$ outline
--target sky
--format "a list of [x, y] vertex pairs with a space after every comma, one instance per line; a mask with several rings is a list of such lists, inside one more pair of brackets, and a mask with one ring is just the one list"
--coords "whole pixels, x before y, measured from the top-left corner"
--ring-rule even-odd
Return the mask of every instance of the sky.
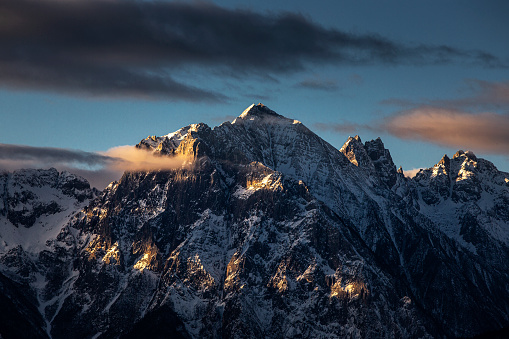
[[165, 135], [191, 123], [205, 122], [212, 127], [231, 120], [251, 104], [261, 102], [280, 114], [300, 121], [335, 147], [340, 148], [349, 136], [359, 135], [364, 142], [381, 136], [396, 165], [409, 173], [418, 168], [431, 167], [445, 154], [452, 156], [458, 149], [471, 150], [478, 156], [491, 161], [501, 170], [509, 172], [509, 46], [507, 42], [509, 6], [508, 1], [391, 1], [364, 0], [360, 1], [243, 0], [230, 1], [32, 0], [1, 0], [0, 5], [0, 167], [10, 170], [21, 167], [54, 167], [71, 170], [86, 177], [98, 187], [119, 176], [122, 168], [134, 169], [141, 159], [129, 153], [127, 145], [134, 145], [149, 135]]

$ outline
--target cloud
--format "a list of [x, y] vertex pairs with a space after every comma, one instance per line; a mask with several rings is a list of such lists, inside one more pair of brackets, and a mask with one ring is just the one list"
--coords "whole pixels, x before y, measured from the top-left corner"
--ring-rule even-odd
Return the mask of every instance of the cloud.
[[233, 115], [222, 115], [218, 116], [214, 116], [210, 119], [220, 124], [224, 122], [231, 122], [237, 118], [237, 116]]
[[415, 168], [413, 169], [407, 170], [403, 170], [403, 173], [405, 177], [411, 178], [415, 177], [415, 176], [419, 171], [423, 169], [424, 168]]
[[323, 78], [318, 75], [315, 75], [312, 77], [307, 78], [297, 83], [296, 83], [294, 87], [307, 89], [327, 91], [335, 91], [344, 89], [347, 87], [358, 86], [362, 85], [364, 80], [360, 75], [356, 74], [352, 74], [345, 79], [337, 80]]
[[312, 126], [318, 130], [326, 132], [350, 133], [356, 134], [360, 130], [369, 130], [374, 131], [379, 130], [375, 125], [365, 124], [361, 124], [350, 122], [344, 122], [342, 123], [316, 123]]
[[178, 80], [180, 70], [230, 74], [267, 74], [295, 72], [305, 69], [310, 63], [343, 65], [396, 64], [430, 65], [449, 63], [477, 64], [487, 67], [508, 67], [499, 58], [482, 51], [457, 49], [450, 46], [412, 45], [395, 42], [375, 34], [354, 34], [322, 27], [301, 15], [287, 12], [273, 13], [260, 13], [247, 10], [228, 9], [204, 2], [130, 1], [85, 0], [67, 1], [43, 0], [1, 0], [0, 5], [0, 86], [17, 89], [51, 90], [76, 95], [195, 101], [223, 101], [227, 99], [223, 94]]
[[477, 108], [488, 109], [509, 108], [509, 82], [492, 82], [475, 79], [469, 79], [464, 81], [468, 88], [462, 92], [468, 92], [468, 95], [457, 99], [429, 99], [418, 101], [413, 101], [405, 99], [392, 98], [381, 101], [381, 104], [408, 108], [415, 108], [421, 106], [438, 106], [446, 108], [467, 109]]
[[350, 85], [354, 85], [359, 86], [363, 84], [364, 82], [364, 80], [362, 76], [357, 74], [353, 74], [349, 76], [348, 79]]
[[89, 166], [102, 165], [109, 161], [113, 161], [112, 157], [91, 152], [86, 152], [78, 150], [74, 150], [58, 148], [40, 147], [35, 147], [22, 145], [0, 144], [0, 160], [25, 161], [31, 161], [35, 160], [46, 163], [59, 163], [63, 162], [68, 163], [79, 163]]
[[320, 90], [329, 91], [334, 91], [338, 89], [339, 89], [338, 83], [337, 82], [333, 80], [314, 78], [310, 78], [302, 81], [296, 84], [296, 87], [308, 89]]
[[451, 109], [436, 107], [421, 107], [414, 109], [408, 110], [392, 117], [380, 124], [379, 128], [401, 139], [421, 140], [453, 148], [464, 148], [481, 151], [493, 154], [509, 154], [509, 116], [490, 112], [477, 114]]
[[475, 79], [470, 79], [465, 82], [469, 85], [470, 91], [474, 93], [469, 97], [452, 100], [435, 100], [434, 104], [438, 104], [457, 107], [471, 107], [494, 108], [509, 107], [509, 82], [491, 82]]
[[94, 186], [101, 189], [112, 181], [119, 179], [124, 171], [170, 170], [181, 167], [191, 159], [181, 156], [172, 157], [155, 155], [147, 150], [139, 149], [133, 146], [121, 146], [112, 148], [104, 152], [99, 153], [57, 148], [35, 147], [22, 145], [0, 144], [0, 169], [8, 170], [10, 171], [23, 168], [45, 168], [54, 167], [60, 170], [66, 170], [84, 177]]
[[107, 162], [110, 168], [120, 171], [138, 171], [161, 170], [168, 170], [181, 167], [185, 162], [189, 160], [188, 158], [181, 156], [171, 156], [173, 157], [155, 155], [150, 151], [137, 148], [133, 146], [125, 145], [127, 146], [120, 146], [112, 148], [102, 154], [107, 157], [115, 160]]
[[381, 122], [374, 122], [378, 130], [387, 132], [401, 139], [407, 139], [420, 140], [448, 147], [473, 149], [493, 154], [509, 154], [509, 93], [509, 82], [491, 82], [475, 79], [469, 79], [465, 81], [467, 89], [462, 92], [469, 94], [463, 97], [451, 99], [428, 99], [414, 102], [407, 100], [391, 98], [381, 103], [397, 106], [404, 108], [402, 112], [397, 113]]
[[419, 106], [416, 102], [408, 99], [394, 98], [388, 98], [390, 99], [385, 99], [378, 102], [382, 105], [394, 106], [408, 108]]

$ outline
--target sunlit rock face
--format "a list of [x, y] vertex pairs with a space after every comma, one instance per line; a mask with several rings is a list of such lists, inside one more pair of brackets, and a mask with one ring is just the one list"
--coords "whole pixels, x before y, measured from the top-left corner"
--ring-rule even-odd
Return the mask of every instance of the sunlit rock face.
[[21, 243], [0, 258], [6, 281], [16, 281], [28, 292], [23, 304], [35, 331], [52, 338], [133, 338], [145, 335], [181, 338], [279, 338], [283, 337], [342, 338], [420, 338], [470, 336], [509, 324], [508, 234], [509, 174], [498, 171], [492, 164], [467, 152], [459, 152], [452, 160], [445, 156], [438, 164], [409, 179], [398, 173], [388, 150], [379, 138], [363, 144], [358, 136], [349, 139], [339, 151], [297, 121], [285, 118], [261, 104], [248, 107], [235, 121], [212, 128], [204, 124], [190, 125], [166, 136], [145, 138], [137, 146], [164, 157], [185, 155], [188, 160], [181, 168], [166, 171], [128, 172], [107, 187], [100, 196], [79, 206], [39, 252], [27, 253]]

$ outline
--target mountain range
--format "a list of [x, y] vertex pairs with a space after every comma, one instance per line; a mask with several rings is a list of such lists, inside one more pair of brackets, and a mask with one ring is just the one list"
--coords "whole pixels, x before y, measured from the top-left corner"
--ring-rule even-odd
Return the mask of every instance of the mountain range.
[[509, 175], [470, 151], [459, 151], [450, 159], [446, 154], [438, 163], [409, 179], [395, 164], [380, 138], [363, 143], [358, 136], [352, 137], [338, 150], [298, 121], [281, 116], [262, 104], [249, 106], [236, 120], [211, 128], [204, 123], [190, 125], [167, 135], [142, 139], [135, 147], [161, 157], [183, 157], [186, 163], [173, 170], [127, 172], [100, 192], [90, 187], [85, 179], [56, 169], [0, 172], [0, 333], [2, 338], [415, 338], [445, 338], [470, 337], [509, 326]]

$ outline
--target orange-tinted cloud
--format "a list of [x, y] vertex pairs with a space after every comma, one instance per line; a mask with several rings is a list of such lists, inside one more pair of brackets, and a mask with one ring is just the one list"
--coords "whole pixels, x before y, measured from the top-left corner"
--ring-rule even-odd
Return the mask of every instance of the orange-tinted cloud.
[[182, 166], [189, 159], [182, 156], [171, 156], [173, 157], [156, 155], [151, 152], [128, 145], [124, 146], [120, 146], [112, 148], [102, 154], [110, 158], [107, 167], [114, 170], [122, 171], [138, 171], [161, 170], [165, 170], [174, 169]]
[[405, 170], [403, 172], [404, 176], [409, 178], [413, 178], [422, 168], [413, 168], [415, 169]]
[[495, 154], [509, 154], [509, 116], [495, 113], [484, 113], [474, 114], [452, 109], [429, 107], [422, 107], [406, 111], [389, 119], [381, 125], [381, 129], [385, 130], [399, 138], [421, 140], [445, 146], [456, 148], [465, 148]]

